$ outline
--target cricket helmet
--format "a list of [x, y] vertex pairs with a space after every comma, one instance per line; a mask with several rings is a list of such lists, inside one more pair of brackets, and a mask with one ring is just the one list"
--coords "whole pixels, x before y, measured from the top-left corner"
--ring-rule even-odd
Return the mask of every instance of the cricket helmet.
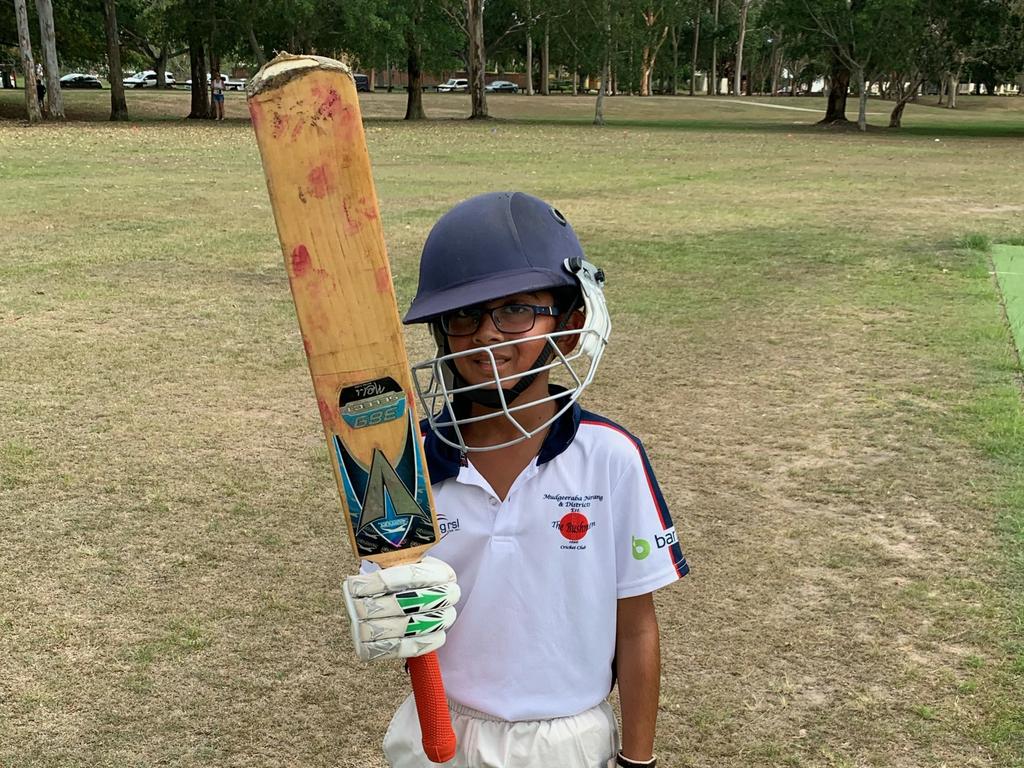
[[[418, 289], [404, 323], [430, 322], [437, 349], [435, 357], [412, 367], [415, 384], [432, 428], [441, 440], [463, 451], [499, 449], [537, 434], [570, 408], [592, 380], [612, 329], [603, 294], [604, 272], [588, 262], [576, 235], [566, 218], [548, 203], [522, 192], [502, 192], [479, 195], [457, 205], [437, 221], [426, 241], [421, 258]], [[453, 359], [480, 353], [480, 348], [453, 354], [440, 324], [441, 315], [458, 309], [483, 304], [515, 294], [543, 290], [554, 292], [560, 321], [553, 332], [543, 335], [548, 344], [529, 370], [471, 385], [458, 374]], [[505, 416], [520, 429], [520, 437], [500, 445], [477, 447], [466, 445], [461, 428], [465, 424]], [[552, 419], [528, 430], [515, 417], [516, 412], [553, 399], [559, 402]], [[539, 401], [514, 402], [542, 371], [550, 371], [553, 382], [563, 385]], [[493, 350], [535, 340], [536, 336], [505, 341], [483, 348], [491, 357], [494, 370]], [[577, 309], [584, 313], [583, 327], [566, 330], [567, 323]], [[579, 342], [567, 352], [561, 351], [556, 342], [570, 336]], [[491, 412], [470, 417], [470, 402], [485, 406]]]

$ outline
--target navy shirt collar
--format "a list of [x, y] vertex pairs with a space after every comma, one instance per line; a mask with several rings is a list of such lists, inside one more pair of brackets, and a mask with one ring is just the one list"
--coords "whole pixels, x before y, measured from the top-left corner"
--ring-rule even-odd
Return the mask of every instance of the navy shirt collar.
[[[459, 449], [444, 443], [430, 427], [428, 420], [422, 420], [420, 426], [421, 431], [424, 435], [424, 448], [431, 484], [455, 477], [459, 474], [462, 464]], [[581, 416], [581, 408], [575, 401], [570, 408], [560, 415], [550, 427], [537, 456], [537, 464], [541, 465], [553, 459], [567, 449], [574, 439], [579, 427]], [[568, 396], [564, 388], [552, 384], [549, 389], [552, 394], [563, 393], [562, 397], [555, 401], [557, 408], [562, 409]], [[454, 428], [448, 427], [442, 430], [448, 439], [455, 441]]]

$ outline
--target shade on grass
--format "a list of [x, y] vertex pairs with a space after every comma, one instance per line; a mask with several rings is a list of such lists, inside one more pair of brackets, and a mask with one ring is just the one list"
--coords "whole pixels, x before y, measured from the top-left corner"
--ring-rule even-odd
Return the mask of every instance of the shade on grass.
[[1024, 246], [1008, 245], [998, 245], [993, 247], [992, 255], [998, 282], [1002, 293], [1008, 319], [1019, 354], [1024, 360]]

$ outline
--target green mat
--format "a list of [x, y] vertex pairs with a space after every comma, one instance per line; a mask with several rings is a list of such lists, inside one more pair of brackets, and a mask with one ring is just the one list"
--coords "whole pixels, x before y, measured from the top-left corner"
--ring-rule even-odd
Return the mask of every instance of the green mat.
[[994, 245], [991, 253], [995, 267], [997, 279], [1002, 293], [1008, 318], [1018, 351], [1024, 361], [1024, 246]]

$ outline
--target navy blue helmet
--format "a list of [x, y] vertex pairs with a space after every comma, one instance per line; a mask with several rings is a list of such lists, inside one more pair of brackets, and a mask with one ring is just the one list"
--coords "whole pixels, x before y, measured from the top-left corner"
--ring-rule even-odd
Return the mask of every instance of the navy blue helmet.
[[426, 322], [455, 309], [487, 302], [516, 293], [563, 287], [579, 287], [579, 280], [565, 265], [567, 260], [580, 263], [585, 257], [574, 230], [562, 214], [548, 203], [522, 192], [499, 192], [480, 195], [461, 202], [441, 217], [430, 232], [422, 252], [417, 293], [404, 319], [404, 323]]

